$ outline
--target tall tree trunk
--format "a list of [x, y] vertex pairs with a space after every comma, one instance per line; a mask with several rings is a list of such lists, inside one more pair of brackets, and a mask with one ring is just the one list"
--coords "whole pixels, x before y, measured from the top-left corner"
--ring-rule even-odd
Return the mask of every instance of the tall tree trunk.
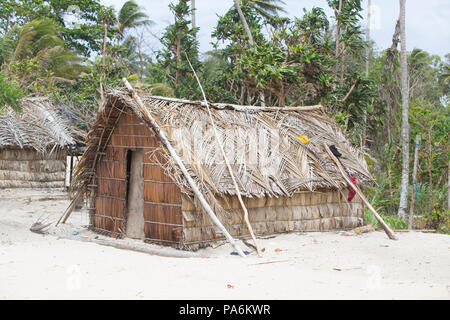
[[[368, 0], [368, 7], [366, 31], [366, 49], [365, 56], [366, 54], [365, 74], [367, 78], [369, 75], [369, 63], [370, 49], [369, 45], [370, 37], [370, 33], [371, 13], [371, 0]], [[367, 133], [367, 105], [364, 111], [364, 120], [363, 133], [363, 137], [362, 141], [363, 147], [365, 146], [365, 142]]]
[[410, 214], [409, 216], [408, 229], [413, 229], [414, 209], [415, 199], [416, 197], [417, 183], [416, 179], [417, 175], [418, 155], [419, 145], [418, 145], [420, 141], [420, 135], [416, 135], [415, 146], [414, 160], [413, 173], [413, 185], [411, 197]]
[[143, 77], [144, 65], [143, 67], [144, 62], [142, 50], [141, 46], [139, 45], [138, 49], [140, 62], [139, 74], [139, 78], [142, 82]]
[[401, 186], [399, 207], [397, 213], [399, 217], [405, 217], [408, 203], [407, 202], [409, 179], [409, 124], [408, 120], [409, 102], [409, 86], [408, 81], [407, 58], [406, 46], [405, 17], [405, 4], [406, 0], [400, 0], [400, 27], [401, 49], [401, 70], [402, 106], [402, 130], [401, 134], [402, 150], [402, 171]]
[[378, 94], [386, 100], [387, 108], [387, 127], [388, 141], [392, 143], [391, 126], [391, 113], [395, 105], [394, 100], [386, 87], [384, 82], [387, 76], [393, 69], [393, 62], [396, 56], [397, 48], [399, 40], [400, 32], [400, 17], [395, 26], [391, 47], [387, 50], [386, 57], [386, 61], [384, 65], [380, 86], [378, 90]]
[[5, 34], [7, 33], [9, 29], [10, 19], [10, 14], [8, 14], [7, 19], [6, 25], [5, 28]]
[[175, 89], [178, 87], [179, 77], [180, 72], [178, 68], [179, 63], [181, 59], [181, 42], [182, 36], [178, 36], [177, 38], [176, 45], [176, 65], [177, 65], [175, 77], [174, 84]]
[[136, 46], [138, 50], [139, 62], [139, 71], [138, 69], [139, 75], [139, 79], [142, 80], [143, 76], [143, 72], [144, 68], [143, 63], [144, 65], [144, 59], [142, 49], [143, 34], [142, 31], [139, 34], [139, 40], [136, 36], [136, 38], [131, 38], [131, 40], [130, 41]]
[[[336, 33], [336, 42], [335, 55], [336, 59], [338, 59], [340, 47], [340, 40], [341, 26], [341, 22], [338, 17], [342, 10], [342, 8], [343, 0], [340, 0], [339, 2], [339, 6], [337, 12], [335, 9], [335, 15], [337, 20]], [[336, 73], [338, 69], [338, 65], [336, 63], [335, 69], [335, 73]]]
[[341, 22], [338, 18], [338, 15], [341, 13], [342, 9], [343, 0], [339, 0], [339, 5], [338, 9], [335, 13], [336, 18], [337, 20], [336, 33], [336, 41], [335, 56], [338, 57], [340, 44], [340, 34]]
[[240, 6], [239, 1], [240, 0], [234, 0], [234, 4], [236, 9], [238, 12], [241, 22], [243, 25], [249, 39], [249, 42], [252, 46], [254, 43], [254, 41], [249, 27], [245, 17]]
[[429, 207], [429, 215], [428, 213], [429, 221], [429, 225], [431, 228], [432, 223], [433, 199], [433, 189], [432, 168], [432, 159], [431, 138], [431, 126], [428, 130], [427, 137], [428, 157], [428, 165], [429, 185], [430, 190]]
[[[192, 28], [194, 29], [196, 26], [196, 11], [195, 13], [196, 7], [195, 0], [191, 0], [191, 20]], [[196, 38], [196, 34], [195, 32], [195, 36]]]
[[340, 76], [339, 80], [341, 87], [344, 81], [345, 69], [345, 59], [346, 53], [345, 55], [346, 49], [345, 51], [345, 46], [344, 44], [342, 54], [340, 58], [340, 64], [341, 62], [340, 69]]
[[[254, 40], [247, 22], [245, 17], [240, 6], [239, 1], [240, 0], [234, 0], [234, 4], [236, 9], [238, 12], [241, 22], [243, 25], [249, 39], [249, 43], [252, 45], [254, 45]], [[259, 94], [260, 98], [261, 106], [265, 107], [265, 99], [264, 92], [262, 92]]]
[[[366, 42], [369, 43], [370, 39], [370, 33], [371, 13], [371, 0], [368, 0], [368, 7], [366, 31]], [[369, 74], [369, 62], [370, 48], [367, 44], [365, 52], [366, 58], [365, 70], [366, 76], [367, 78]]]
[[[195, 0], [191, 0], [191, 21], [192, 29], [195, 29], [196, 27], [196, 5]], [[197, 32], [194, 32], [194, 36], [195, 40], [199, 40], [197, 38]], [[198, 51], [196, 55], [198, 56]]]
[[104, 24], [104, 35], [103, 39], [102, 54], [102, 64], [105, 65], [106, 51], [106, 45], [107, 37], [108, 25], [106, 24]]

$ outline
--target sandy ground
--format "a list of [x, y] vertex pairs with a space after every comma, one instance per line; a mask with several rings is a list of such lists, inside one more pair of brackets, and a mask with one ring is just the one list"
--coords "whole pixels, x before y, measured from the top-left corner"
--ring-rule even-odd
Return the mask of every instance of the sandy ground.
[[[0, 299], [450, 299], [450, 237], [445, 235], [418, 233], [400, 233], [398, 241], [389, 240], [383, 232], [356, 235], [352, 232], [287, 234], [260, 240], [260, 244], [265, 250], [263, 258], [251, 254], [245, 259], [229, 254], [234, 250], [227, 244], [201, 251], [209, 258], [172, 258], [155, 256], [77, 241], [58, 239], [57, 234], [71, 234], [76, 231], [85, 236], [97, 236], [83, 227], [87, 222], [87, 215], [85, 211], [74, 212], [66, 225], [50, 229], [48, 235], [41, 235], [30, 232], [29, 227], [41, 216], [56, 221], [69, 203], [64, 192], [13, 190], [0, 190]], [[242, 242], [241, 247], [245, 250], [249, 250]]]

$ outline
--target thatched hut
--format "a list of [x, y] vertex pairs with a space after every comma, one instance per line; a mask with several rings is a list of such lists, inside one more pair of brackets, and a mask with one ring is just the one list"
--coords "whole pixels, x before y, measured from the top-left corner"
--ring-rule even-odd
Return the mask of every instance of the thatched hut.
[[0, 188], [61, 188], [65, 186], [66, 168], [66, 156], [68, 152], [68, 147], [76, 144], [75, 138], [77, 134], [73, 129], [69, 121], [60, 116], [50, 99], [46, 97], [29, 97], [21, 100], [22, 114], [9, 109], [0, 114]]
[[[148, 113], [154, 118], [167, 137], [217, 216], [232, 236], [238, 238], [249, 235], [231, 178], [211, 128], [211, 123], [205, 103], [139, 94], [144, 106], [143, 110], [124, 88], [109, 91], [87, 139], [87, 146], [76, 172], [73, 187], [90, 197], [91, 229], [115, 237], [126, 236], [181, 248], [195, 249], [218, 240], [223, 240], [224, 236], [203, 211], [185, 178], [149, 121]], [[256, 235], [304, 231], [324, 231], [354, 228], [363, 224], [364, 218], [363, 205], [359, 196], [347, 202], [347, 185], [333, 162], [323, 150], [323, 144], [335, 145], [342, 154], [340, 159], [349, 174], [363, 186], [373, 181], [365, 162], [332, 119], [326, 114], [321, 106], [298, 108], [255, 107], [226, 104], [211, 104], [210, 108], [249, 214], [250, 221]]]

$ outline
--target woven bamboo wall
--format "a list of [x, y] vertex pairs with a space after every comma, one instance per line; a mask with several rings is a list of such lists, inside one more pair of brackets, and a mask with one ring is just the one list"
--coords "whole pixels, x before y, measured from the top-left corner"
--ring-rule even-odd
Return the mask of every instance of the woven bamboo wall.
[[160, 146], [159, 142], [153, 132], [133, 113], [125, 108], [126, 112], [122, 113], [115, 127], [110, 140], [105, 150], [105, 154], [97, 165], [96, 170], [98, 185], [93, 223], [94, 230], [105, 232], [112, 236], [122, 235], [126, 229], [126, 192], [127, 188], [126, 173], [127, 167], [126, 158], [127, 150], [144, 149], [143, 165], [144, 187], [144, 228], [145, 238], [154, 242], [178, 246], [181, 242], [182, 230], [181, 199], [181, 192], [177, 185], [171, 181], [157, 161], [158, 153], [154, 151]]
[[[249, 219], [256, 235], [264, 235], [289, 232], [325, 231], [350, 229], [362, 225], [364, 220], [363, 203], [357, 195], [351, 202], [347, 201], [348, 190], [343, 190], [342, 194], [337, 191], [322, 191], [297, 193], [292, 197], [243, 199], [249, 211]], [[183, 195], [182, 211], [184, 223], [184, 245], [194, 248], [210, 241], [225, 239], [223, 235], [218, 230], [207, 215], [203, 214], [192, 198]], [[221, 206], [230, 214], [223, 222], [233, 237], [247, 237], [249, 233], [244, 221], [242, 210], [236, 196], [229, 196], [220, 200]]]
[[33, 149], [0, 149], [0, 188], [64, 188], [66, 169], [66, 164], [65, 153], [62, 151], [55, 151], [42, 154]]

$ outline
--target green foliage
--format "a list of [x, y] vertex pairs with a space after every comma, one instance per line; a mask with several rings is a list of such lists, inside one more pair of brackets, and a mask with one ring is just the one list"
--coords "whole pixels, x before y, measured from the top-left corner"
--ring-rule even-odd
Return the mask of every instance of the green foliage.
[[247, 0], [248, 5], [254, 8], [256, 12], [266, 19], [270, 19], [275, 17], [276, 16], [281, 12], [287, 12], [282, 8], [281, 4], [285, 4], [284, 1], [280, 0]]
[[175, 93], [172, 87], [164, 83], [154, 83], [150, 85], [149, 86], [149, 87], [151, 90], [152, 95], [158, 96], [169, 97], [175, 97]]
[[[229, 48], [238, 51], [243, 51], [248, 41], [248, 37], [242, 24], [238, 12], [233, 6], [224, 16], [220, 17], [215, 28], [212, 33], [212, 37], [216, 38], [218, 42], [226, 42], [231, 41], [231, 47]], [[257, 13], [255, 9], [247, 3], [244, 3], [241, 7], [243, 13], [246, 19], [255, 42], [259, 43], [265, 39], [262, 32], [263, 25], [261, 16]], [[239, 49], [238, 45], [242, 46]]]
[[[329, 28], [330, 24], [323, 9], [315, 7], [310, 11], [305, 10], [302, 18], [291, 19], [276, 17], [262, 21], [257, 11], [245, 2], [242, 8], [255, 40], [255, 45], [249, 49], [246, 34], [235, 9], [231, 8], [219, 21], [212, 35], [217, 39], [216, 49], [220, 41], [228, 44], [222, 49], [217, 51], [228, 64], [224, 65], [221, 75], [226, 88], [234, 94], [234, 102], [256, 104], [263, 92], [267, 104], [275, 105], [308, 104], [322, 103], [329, 106], [332, 113], [340, 116], [348, 129], [353, 129], [362, 121], [365, 108], [372, 109], [376, 88], [372, 81], [362, 75], [363, 58], [361, 54], [365, 46], [358, 22], [360, 3], [356, 2], [352, 5], [346, 5], [346, 15], [340, 16], [343, 31], [341, 42], [345, 44], [347, 55], [352, 55], [352, 59], [345, 59], [344, 73], [339, 78], [334, 69], [336, 64], [335, 51]], [[269, 29], [268, 37], [264, 36], [262, 29], [264, 25]], [[217, 94], [217, 90], [207, 90]]]
[[15, 84], [11, 82], [6, 79], [6, 75], [0, 72], [0, 112], [2, 112], [5, 106], [8, 106], [15, 110], [19, 112], [21, 111], [21, 107], [19, 101], [22, 98], [23, 94], [22, 90]]
[[82, 64], [82, 59], [77, 54], [66, 48], [59, 29], [55, 22], [49, 19], [34, 20], [26, 24], [22, 27], [14, 27], [9, 30], [0, 42], [2, 68], [11, 80], [12, 79], [22, 87], [29, 91], [48, 93], [54, 91], [58, 83], [69, 83], [78, 76], [78, 74], [86, 68]]
[[305, 42], [319, 49], [323, 48], [327, 51], [329, 51], [332, 45], [330, 40], [329, 33], [329, 26], [330, 24], [326, 15], [323, 9], [317, 7], [313, 7], [310, 12], [303, 8], [303, 17], [300, 19], [295, 19], [295, 22], [298, 29], [303, 31], [301, 32]]
[[[106, 87], [120, 86], [122, 77], [127, 77], [138, 88], [151, 91], [155, 95], [200, 99], [201, 92], [186, 58], [188, 57], [199, 76], [209, 101], [261, 105], [263, 98], [266, 105], [305, 105], [321, 103], [342, 127], [354, 144], [360, 146], [377, 181], [377, 186], [366, 191], [371, 202], [393, 228], [405, 228], [404, 221], [395, 217], [401, 174], [401, 158], [400, 119], [401, 105], [399, 55], [395, 49], [377, 52], [372, 43], [366, 43], [361, 25], [362, 0], [346, 0], [338, 13], [339, 0], [326, 0], [335, 13], [331, 21], [322, 8], [314, 7], [291, 19], [282, 16], [284, 0], [240, 0], [242, 10], [254, 39], [254, 46], [250, 44], [238, 13], [233, 5], [223, 16], [218, 17], [212, 36], [214, 49], [200, 57], [196, 35], [199, 28], [192, 28], [190, 0], [178, 0], [169, 6], [176, 19], [165, 30], [160, 40], [164, 48], [155, 53], [145, 47], [146, 37], [141, 33], [151, 22], [144, 10], [133, 1], [124, 1], [117, 14], [113, 8], [101, 5], [99, 0], [0, 0], [0, 105], [17, 108], [21, 94], [54, 95], [59, 101], [78, 106], [79, 126], [88, 130], [88, 121], [98, 106]], [[412, 168], [416, 134], [422, 137], [419, 153], [415, 215], [423, 216], [445, 233], [448, 228], [446, 176], [448, 166], [450, 121], [449, 107], [450, 87], [450, 53], [444, 59], [414, 48], [408, 55], [410, 94], [410, 167]], [[73, 29], [66, 19], [70, 5], [78, 6], [79, 26]], [[369, 77], [365, 75], [365, 49], [369, 47]]]
[[136, 2], [131, 0], [126, 2], [125, 3], [120, 10], [117, 17], [118, 23], [118, 28], [119, 38], [122, 39], [124, 35], [126, 29], [135, 28], [140, 26], [149, 25], [151, 22], [148, 17], [136, 3]]
[[450, 210], [447, 211], [433, 210], [432, 215], [433, 219], [436, 223], [437, 227], [437, 231], [440, 233], [444, 233], [445, 234], [450, 235]]
[[175, 22], [167, 27], [164, 34], [160, 40], [164, 48], [157, 53], [157, 66], [164, 75], [164, 79], [162, 82], [170, 84], [174, 90], [176, 96], [191, 99], [198, 99], [202, 96], [199, 87], [187, 59], [189, 59], [195, 71], [201, 73], [201, 64], [198, 58], [198, 42], [196, 39], [197, 28], [191, 28], [190, 23], [191, 10], [188, 4], [189, 0], [179, 0], [178, 5], [170, 4], [169, 7], [175, 18]]
[[[404, 229], [408, 229], [408, 226], [404, 219], [396, 216], [394, 215], [387, 215], [381, 214], [380, 216], [391, 229], [400, 230]], [[366, 210], [365, 216], [367, 222], [373, 224], [375, 228], [381, 229], [382, 227], [370, 211]]]
[[76, 104], [88, 104], [92, 106], [92, 108], [96, 108], [98, 100], [102, 93], [102, 87], [103, 91], [107, 86], [114, 87], [122, 85], [122, 78], [132, 76], [124, 65], [114, 63], [114, 57], [107, 57], [107, 63], [104, 65], [98, 60], [90, 64], [88, 71], [81, 73], [71, 87], [67, 86], [65, 95], [70, 96], [72, 101]]
[[[97, 24], [97, 17], [100, 6], [100, 0], [35, 0], [31, 1], [27, 0], [0, 0], [0, 7], [2, 7], [0, 14], [0, 34], [5, 34], [11, 27], [15, 25], [20, 27], [34, 20], [50, 19], [56, 24], [61, 32], [61, 37], [64, 41], [67, 48], [78, 51], [86, 56], [100, 48], [102, 34], [102, 30], [101, 26]], [[76, 14], [78, 19], [79, 27], [74, 29], [72, 25], [66, 25], [67, 22], [65, 18], [69, 14]], [[68, 8], [79, 8], [75, 13], [69, 12]]]

